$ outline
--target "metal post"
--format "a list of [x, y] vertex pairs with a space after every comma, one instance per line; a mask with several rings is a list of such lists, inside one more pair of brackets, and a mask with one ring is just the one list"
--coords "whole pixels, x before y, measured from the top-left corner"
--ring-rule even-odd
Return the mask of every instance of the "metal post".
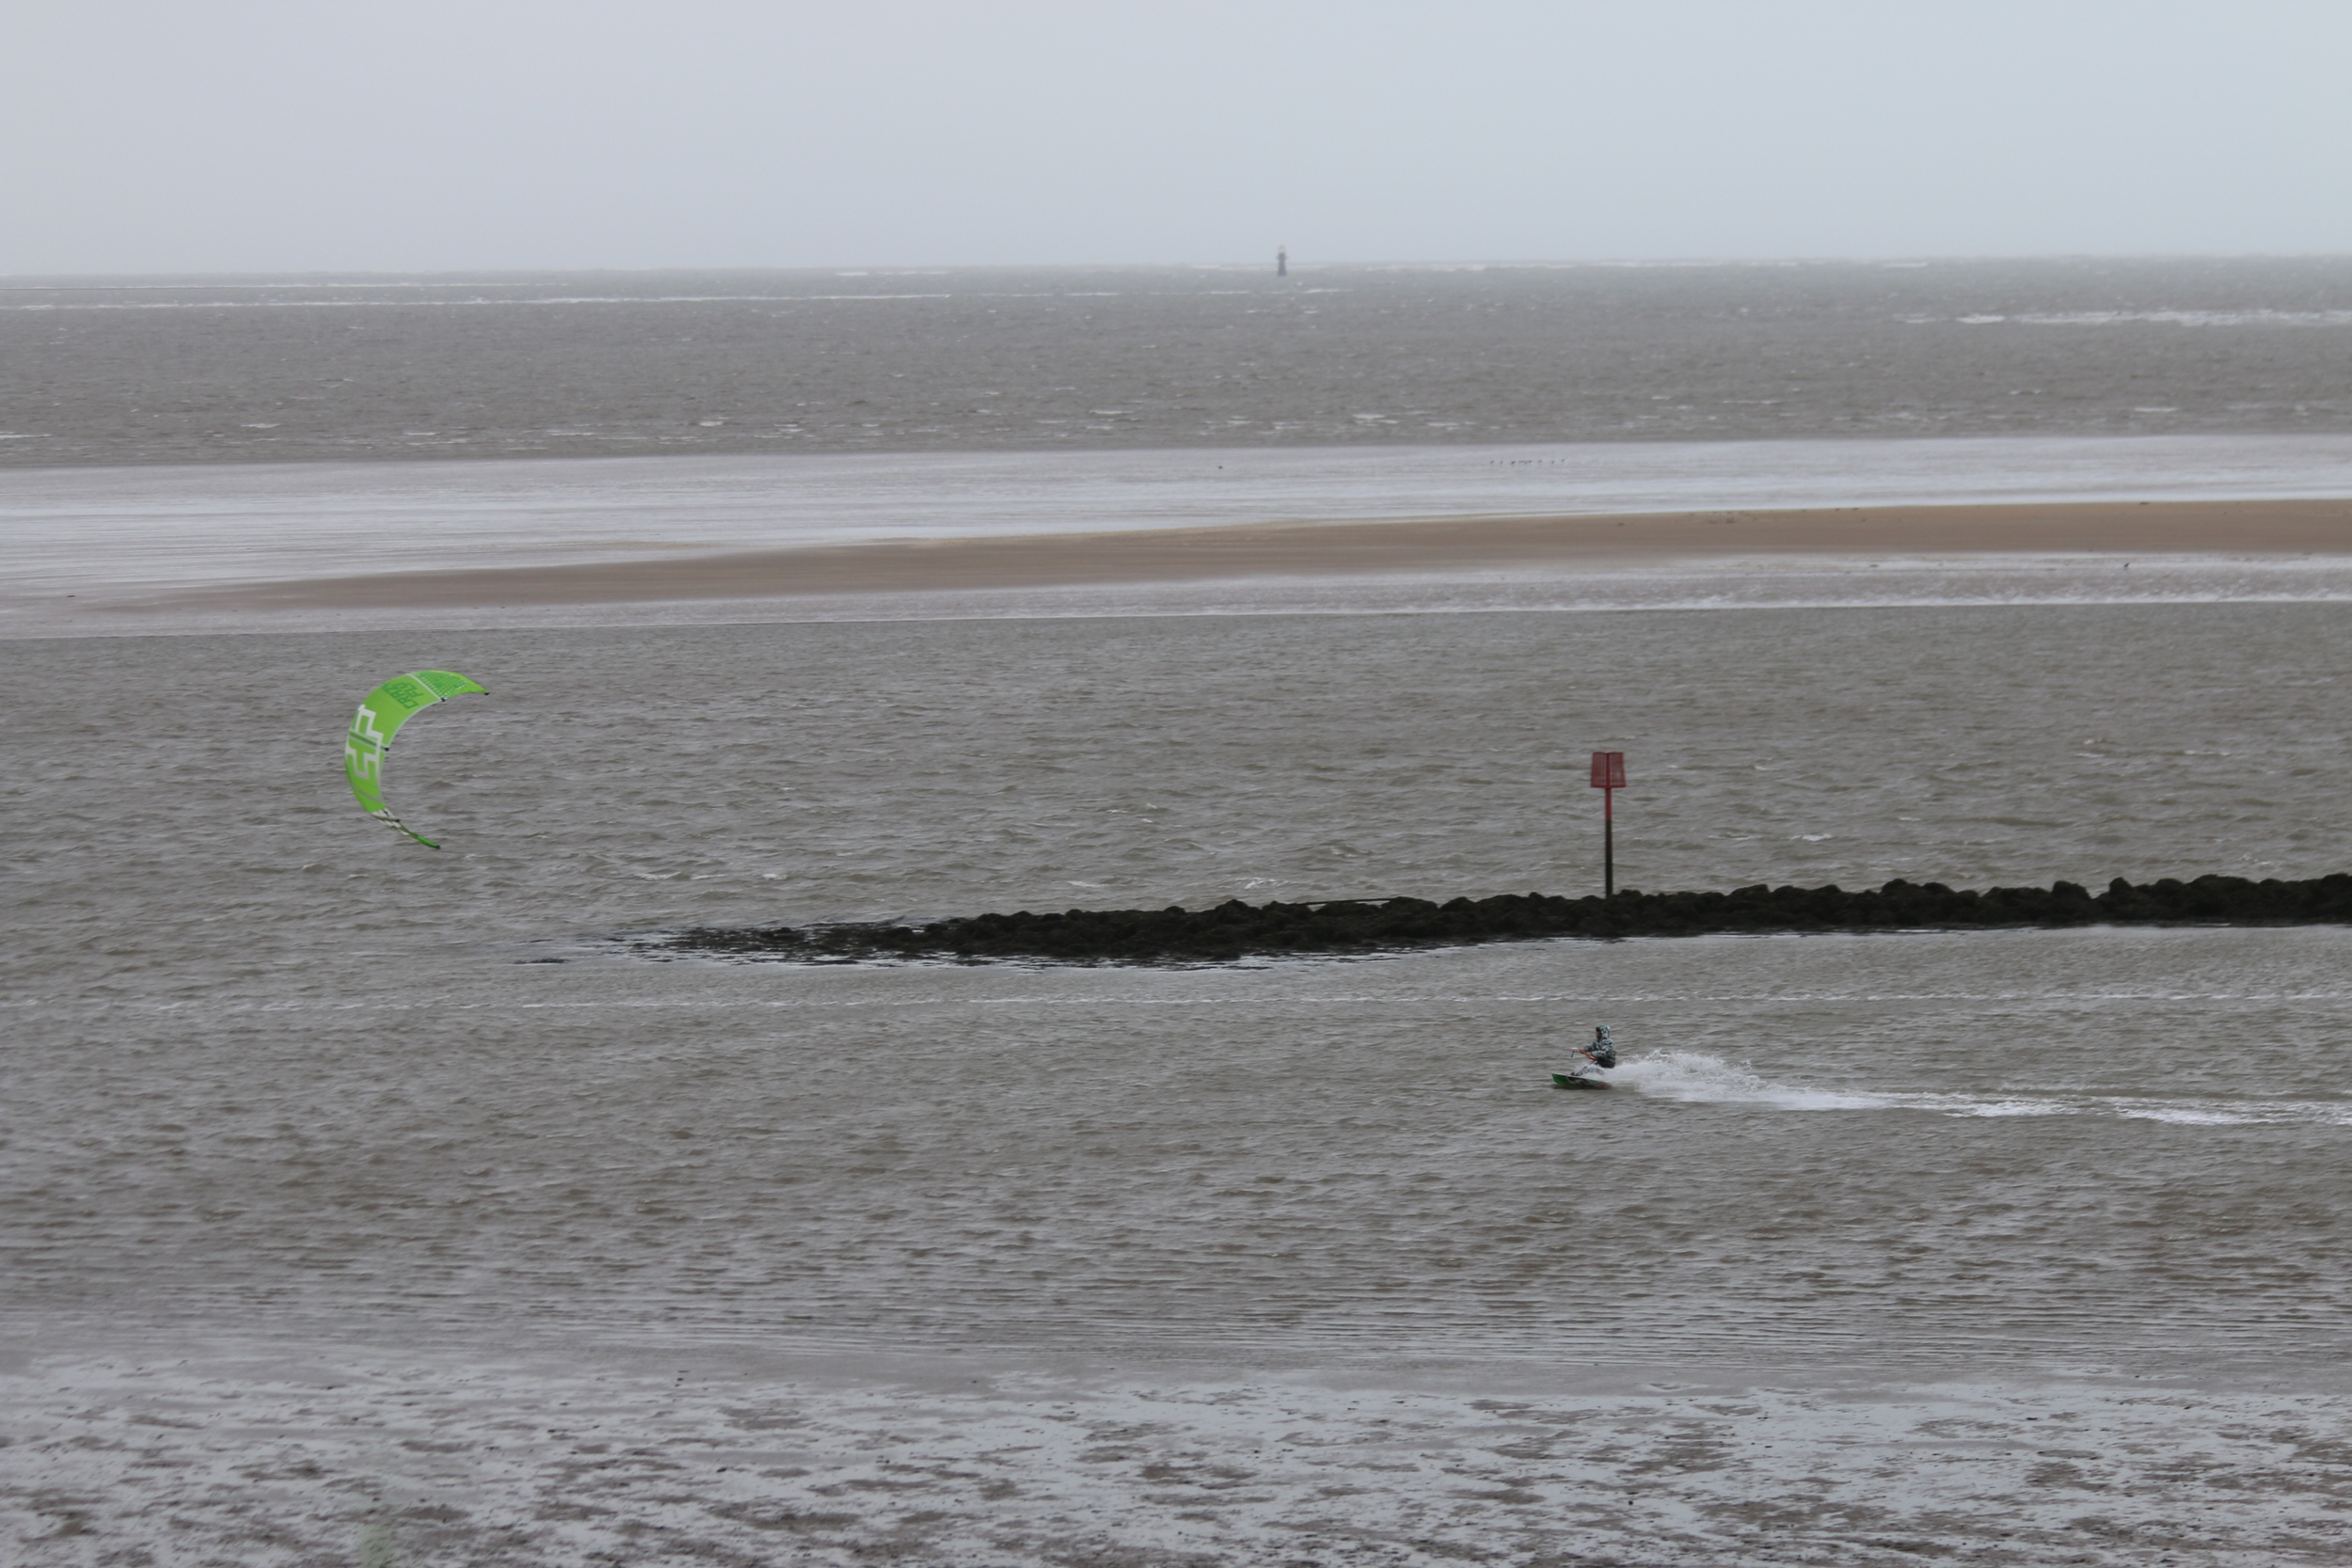
[[1613, 794], [1615, 789], [1626, 785], [1626, 780], [1623, 752], [1596, 752], [1592, 753], [1590, 784], [1604, 792], [1604, 898], [1613, 898]]
[[1613, 898], [1613, 787], [1604, 789], [1604, 898]]

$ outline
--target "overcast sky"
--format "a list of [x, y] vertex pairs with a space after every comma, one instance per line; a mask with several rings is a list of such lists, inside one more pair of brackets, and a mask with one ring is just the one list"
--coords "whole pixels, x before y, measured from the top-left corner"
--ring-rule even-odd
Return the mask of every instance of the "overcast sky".
[[8, 0], [0, 32], [0, 272], [32, 273], [1260, 261], [1286, 243], [1297, 261], [2098, 253], [2352, 252], [2352, 0]]

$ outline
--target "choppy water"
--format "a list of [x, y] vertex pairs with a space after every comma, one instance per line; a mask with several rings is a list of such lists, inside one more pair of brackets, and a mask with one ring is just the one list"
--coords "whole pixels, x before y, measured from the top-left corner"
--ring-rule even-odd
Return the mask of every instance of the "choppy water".
[[[611, 934], [682, 924], [1260, 896], [1580, 888], [1596, 875], [1587, 749], [1629, 752], [1619, 864], [1635, 886], [2319, 871], [2344, 863], [2344, 606], [2152, 606], [1134, 618], [8, 641], [7, 1067], [0, 1324], [27, 1362], [3, 1383], [0, 1519], [42, 1564], [162, 1551], [164, 1561], [773, 1560], [782, 1528], [810, 1560], [1068, 1561], [1151, 1549], [1233, 1563], [1604, 1550], [1696, 1563], [1799, 1539], [1823, 1561], [1902, 1560], [1883, 1540], [1979, 1547], [1987, 1494], [2026, 1548], [2100, 1561], [2337, 1561], [2331, 1390], [2347, 1347], [2352, 931], [2192, 928], [1547, 943], [1369, 960], [1189, 971], [668, 964], [616, 958]], [[392, 759], [393, 800], [449, 851], [406, 847], [351, 806], [335, 750], [356, 691], [423, 663], [465, 669], [493, 690], [421, 717]], [[1565, 1042], [1606, 1020], [1629, 1048], [1612, 1095], [1553, 1092]], [[2174, 1507], [2185, 1474], [2231, 1488], [2220, 1513]]]
[[[677, 926], [1257, 897], [1583, 890], [1597, 879], [1587, 750], [1627, 751], [1620, 877], [1643, 888], [2345, 870], [2347, 592], [2341, 562], [1815, 562], [1540, 581], [1251, 584], [815, 604], [803, 623], [469, 628], [475, 611], [273, 635], [63, 638], [19, 619], [0, 645], [0, 847], [11, 892], [0, 996], [0, 1544], [35, 1565], [518, 1562], [1382, 1563], [1515, 1560], [2344, 1562], [2352, 931], [2188, 928], [1557, 943], [1203, 970], [786, 966], [631, 959], [614, 936]], [[2345, 289], [2341, 262], [1308, 276], [733, 279], [14, 287], [0, 299], [8, 569], [19, 594], [369, 567], [372, 535], [536, 557], [882, 532], [1449, 510], [2011, 495], [2340, 493]], [[359, 691], [416, 666], [461, 668], [491, 688], [411, 725], [391, 762], [393, 801], [449, 851], [410, 847], [358, 816], [339, 777], [339, 738]], [[598, 463], [31, 473], [40, 463], [806, 450], [787, 517], [768, 463]], [[1422, 442], [1899, 433], [2001, 436], [1982, 442], [1431, 451]], [[973, 452], [971, 449], [1327, 441], [1377, 451], [1255, 452], [1239, 499], [1186, 454]], [[1559, 1095], [1548, 1074], [1597, 1021], [1627, 1047], [1612, 1094]]]
[[2352, 430], [2352, 393], [2342, 373], [2352, 335], [2352, 261], [2253, 258], [1699, 265], [1657, 267], [1326, 268], [1292, 276], [1199, 268], [862, 273], [572, 274], [350, 278], [5, 279], [0, 288], [0, 465], [739, 452], [2296, 432]]
[[[1072, 621], [11, 643], [11, 1056], [8, 1301], [20, 1314], [350, 1324], [399, 1338], [504, 1323], [705, 1336], [1327, 1356], [1530, 1352], [1570, 1337], [1592, 1357], [1996, 1363], [2057, 1354], [2115, 1364], [2341, 1356], [2351, 1120], [2342, 931], [2187, 929], [1565, 943], [1224, 972], [735, 966], [608, 958], [598, 934], [699, 921], [858, 917], [1259, 896], [1581, 889], [1597, 870], [1586, 749], [1629, 753], [1619, 876], [1641, 887], [2323, 872], [2343, 862], [2346, 613], [2340, 606]], [[430, 656], [493, 689], [419, 720], [393, 760], [394, 800], [449, 852], [406, 847], [342, 800], [333, 745], [353, 691]], [[1628, 1042], [1627, 1094], [1565, 1098], [1547, 1085], [1567, 1038], [1604, 1020]]]

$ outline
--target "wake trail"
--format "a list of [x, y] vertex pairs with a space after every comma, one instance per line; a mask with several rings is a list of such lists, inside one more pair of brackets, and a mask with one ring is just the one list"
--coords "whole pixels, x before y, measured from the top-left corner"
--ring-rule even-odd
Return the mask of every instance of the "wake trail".
[[1614, 1070], [1597, 1075], [1651, 1099], [1688, 1103], [1751, 1104], [1793, 1111], [1915, 1111], [1959, 1117], [2101, 1116], [2189, 1126], [2281, 1125], [2286, 1124], [2352, 1126], [2352, 1103], [2332, 1100], [2227, 1100], [2209, 1095], [2122, 1096], [2018, 1086], [1990, 1095], [1820, 1087], [1772, 1080], [1748, 1066], [1698, 1051], [1665, 1050], [1625, 1061]]

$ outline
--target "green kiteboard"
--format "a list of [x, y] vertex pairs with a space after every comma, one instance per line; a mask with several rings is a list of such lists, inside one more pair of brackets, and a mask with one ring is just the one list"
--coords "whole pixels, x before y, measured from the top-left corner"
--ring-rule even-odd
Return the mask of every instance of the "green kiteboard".
[[1568, 1074], [1553, 1073], [1552, 1078], [1555, 1087], [1563, 1089], [1581, 1090], [1609, 1090], [1613, 1085], [1602, 1081]]
[[389, 827], [432, 848], [441, 846], [406, 827], [386, 803], [382, 796], [383, 767], [395, 734], [413, 714], [442, 700], [461, 694], [486, 694], [486, 689], [460, 673], [427, 670], [395, 677], [373, 689], [360, 704], [346, 737], [344, 769], [353, 791], [363, 810]]

